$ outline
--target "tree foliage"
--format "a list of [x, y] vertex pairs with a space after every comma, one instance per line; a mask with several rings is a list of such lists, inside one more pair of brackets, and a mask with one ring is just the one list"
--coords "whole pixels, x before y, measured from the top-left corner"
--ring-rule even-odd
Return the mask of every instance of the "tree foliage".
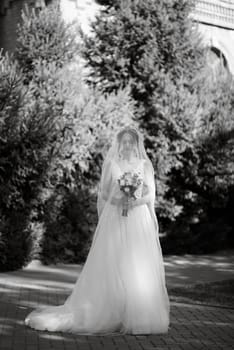
[[194, 142], [184, 150], [180, 157], [181, 165], [176, 169], [173, 167], [168, 185], [169, 189], [167, 195], [170, 200], [174, 198], [180, 207], [180, 212], [176, 220], [171, 226], [170, 230], [173, 241], [174, 239], [173, 247], [167, 246], [166, 250], [170, 251], [176, 247], [178, 251], [190, 251], [195, 250], [201, 253], [212, 251], [219, 249], [226, 248], [227, 244], [233, 244], [234, 241], [233, 236], [234, 224], [232, 216], [234, 185], [234, 125], [233, 80], [219, 77], [219, 81], [213, 81], [209, 89], [205, 83], [202, 93], [206, 93], [206, 108], [204, 108], [198, 124], [198, 130]]
[[60, 11], [59, 6], [55, 4], [56, 5], [45, 7], [39, 12], [34, 9], [30, 10], [27, 6], [22, 14], [22, 24], [18, 25], [16, 58], [24, 73], [25, 78], [30, 80], [33, 76], [35, 65], [38, 59], [45, 64], [53, 63], [58, 68], [60, 68], [73, 59], [75, 53], [78, 48], [78, 44], [76, 37], [72, 31], [72, 26], [65, 24]]
[[[145, 135], [147, 149], [156, 170], [157, 192], [157, 212], [160, 218], [161, 230], [166, 233], [169, 240], [165, 240], [164, 249], [170, 253], [177, 244], [173, 244], [176, 237], [178, 249], [184, 252], [188, 249], [198, 251], [209, 248], [207, 244], [218, 220], [219, 227], [224, 226], [223, 243], [231, 242], [230, 237], [234, 225], [227, 216], [221, 213], [229, 212], [232, 195], [233, 177], [232, 142], [232, 125], [233, 115], [232, 86], [227, 76], [214, 80], [206, 65], [207, 49], [201, 45], [201, 38], [189, 14], [193, 6], [193, 2], [173, 0], [156, 2], [151, 0], [141, 1], [129, 0], [125, 1], [101, 2], [106, 6], [94, 22], [92, 35], [84, 37], [84, 46], [83, 53], [90, 71], [87, 82], [104, 91], [114, 91], [120, 86], [130, 83], [131, 93], [137, 105], [137, 120]], [[190, 223], [196, 220], [200, 223], [196, 227]], [[218, 236], [212, 245], [217, 248]], [[197, 236], [193, 233], [197, 230], [202, 233]], [[199, 219], [190, 219], [193, 215]], [[221, 181], [221, 174], [226, 176]], [[203, 213], [200, 217], [195, 212]]]
[[[16, 58], [1, 56], [0, 120], [0, 183], [2, 196], [0, 200], [1, 226], [0, 246], [1, 252], [0, 270], [22, 267], [31, 257], [38, 257], [47, 261], [55, 261], [59, 252], [61, 261], [67, 261], [72, 257], [77, 261], [83, 259], [93, 232], [85, 229], [90, 221], [90, 211], [81, 210], [85, 199], [95, 213], [93, 189], [99, 176], [101, 159], [109, 140], [118, 127], [130, 121], [134, 112], [134, 103], [129, 96], [129, 88], [105, 96], [98, 91], [86, 88], [81, 71], [74, 30], [64, 24], [56, 7], [50, 7], [38, 12], [24, 12], [22, 24], [19, 28], [19, 37]], [[74, 215], [71, 203], [81, 211]], [[63, 199], [60, 194], [63, 187]], [[71, 224], [75, 219], [77, 224]]]
[[118, 5], [103, 8], [92, 25], [94, 36], [84, 36], [85, 44], [83, 53], [91, 72], [88, 78], [89, 82], [99, 86], [105, 91], [112, 91], [131, 82], [133, 98], [138, 102], [147, 103], [157, 86], [159, 70], [170, 74], [170, 79], [174, 82], [183, 75], [189, 80], [194, 78], [194, 72], [201, 68], [203, 61], [203, 51], [199, 44], [199, 38], [188, 16], [192, 6], [187, 0], [179, 1], [175, 0], [167, 1], [162, 0], [157, 2], [150, 0], [143, 1], [129, 0], [127, 1], [119, 1]]
[[[26, 229], [27, 228], [28, 216], [35, 200], [40, 192], [40, 186], [46, 179], [45, 175], [49, 169], [53, 155], [53, 148], [57, 135], [55, 126], [61, 107], [59, 102], [47, 103], [46, 99], [42, 91], [40, 96], [35, 97], [35, 91], [33, 83], [26, 87], [23, 84], [23, 74], [17, 63], [7, 56], [0, 56], [0, 62], [1, 66], [0, 77], [1, 82], [0, 101], [1, 108], [0, 115], [1, 122], [0, 135], [0, 183], [1, 193], [0, 206], [2, 226], [1, 234], [6, 246], [5, 254], [1, 253], [3, 270], [6, 266], [17, 268], [27, 260], [27, 254], [29, 251], [30, 239]], [[19, 246], [17, 249], [13, 249], [15, 244]], [[21, 235], [25, 238], [20, 240]]]

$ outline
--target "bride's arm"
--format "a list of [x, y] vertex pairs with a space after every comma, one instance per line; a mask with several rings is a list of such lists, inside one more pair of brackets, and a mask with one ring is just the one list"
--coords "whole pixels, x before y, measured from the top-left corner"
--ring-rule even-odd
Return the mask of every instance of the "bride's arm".
[[111, 204], [117, 206], [122, 206], [124, 203], [126, 197], [125, 196], [123, 193], [118, 193], [117, 197], [116, 195], [113, 195], [110, 201]]
[[[112, 178], [111, 173], [112, 175], [111, 168], [113, 165], [114, 164], [110, 161], [106, 166], [103, 176], [103, 182], [101, 194], [102, 198], [104, 201], [108, 201], [112, 190], [111, 191]], [[122, 205], [123, 199], [123, 195], [122, 195], [119, 197], [112, 196], [111, 200], [110, 198], [110, 203], [117, 206]]]
[[111, 167], [112, 165], [110, 160], [107, 164], [103, 174], [103, 179], [101, 192], [101, 196], [103, 200], [107, 201], [109, 197], [110, 192], [111, 178]]
[[99, 219], [107, 202], [109, 198], [110, 194], [111, 183], [112, 177], [112, 170], [111, 172], [112, 166], [111, 161], [107, 161], [107, 162], [103, 164], [102, 169], [101, 177], [98, 188], [97, 197], [97, 209]]
[[146, 194], [141, 197], [134, 200], [133, 202], [133, 206], [137, 206], [149, 203], [151, 199], [151, 197], [152, 197], [147, 185], [145, 186], [147, 186], [147, 190]]
[[142, 191], [142, 197], [135, 199], [132, 204], [134, 206], [138, 206], [152, 202], [152, 200], [154, 200], [155, 195], [155, 191], [154, 178], [150, 168], [151, 167], [149, 163], [147, 161], [144, 166], [144, 185], [143, 190], [145, 186], [146, 188], [146, 192]]

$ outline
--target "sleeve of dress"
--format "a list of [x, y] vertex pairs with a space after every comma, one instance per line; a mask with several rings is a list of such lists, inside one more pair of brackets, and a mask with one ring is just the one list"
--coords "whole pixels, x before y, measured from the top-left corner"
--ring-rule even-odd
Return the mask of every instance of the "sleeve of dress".
[[111, 185], [112, 177], [112, 162], [111, 160], [107, 160], [109, 161], [104, 164], [103, 163], [101, 178], [98, 189], [97, 206], [98, 217], [100, 218], [102, 212], [106, 203], [108, 200], [110, 196]]
[[151, 162], [147, 160], [145, 160], [144, 163], [144, 184], [146, 188], [146, 192], [142, 197], [140, 200], [141, 205], [142, 204], [147, 203], [147, 204], [151, 204], [151, 206], [154, 206], [155, 196], [155, 187], [154, 170]]
[[148, 191], [146, 195], [141, 198], [144, 201], [141, 203], [147, 203], [148, 206], [153, 220], [155, 224], [155, 230], [157, 241], [158, 246], [161, 251], [161, 249], [159, 239], [159, 227], [157, 217], [156, 215], [154, 206], [155, 202], [155, 192], [156, 188], [155, 183], [155, 175], [153, 166], [150, 160], [146, 160], [144, 166], [144, 181], [146, 185], [147, 191]]

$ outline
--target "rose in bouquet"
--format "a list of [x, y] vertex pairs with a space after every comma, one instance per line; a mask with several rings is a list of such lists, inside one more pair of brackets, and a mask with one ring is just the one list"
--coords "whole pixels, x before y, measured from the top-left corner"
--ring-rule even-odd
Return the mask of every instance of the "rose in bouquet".
[[125, 197], [125, 201], [124, 201], [122, 213], [123, 216], [128, 216], [128, 213], [129, 199], [136, 199], [135, 191], [136, 193], [136, 191], [142, 183], [143, 179], [141, 178], [139, 173], [130, 172], [126, 172], [118, 179], [119, 187], [120, 185], [120, 190], [124, 193]]

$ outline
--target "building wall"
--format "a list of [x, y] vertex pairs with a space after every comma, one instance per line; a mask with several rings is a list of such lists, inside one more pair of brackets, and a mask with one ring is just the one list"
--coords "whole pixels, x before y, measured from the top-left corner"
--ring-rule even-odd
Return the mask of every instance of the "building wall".
[[11, 0], [1, 0], [0, 13], [0, 48], [3, 48], [3, 51], [14, 52], [16, 46], [17, 30], [17, 25], [21, 22], [21, 18], [22, 10], [26, 4], [30, 7], [40, 7], [44, 5], [44, 0], [19, 0], [15, 1]]
[[224, 57], [227, 64], [227, 68], [232, 75], [234, 75], [234, 30], [227, 29], [203, 23], [199, 23], [198, 29], [202, 35], [203, 41], [205, 45], [211, 48], [215, 48], [218, 50], [217, 51], [221, 52]]
[[19, 0], [10, 3], [8, 8], [3, 8], [0, 15], [0, 47], [5, 49], [6, 50], [11, 52], [14, 51], [15, 46], [16, 42], [16, 37], [17, 23], [20, 22], [21, 16], [21, 10], [26, 2], [28, 1], [24, 0]]
[[202, 39], [205, 45], [211, 48], [217, 49], [217, 51], [221, 52], [225, 59], [227, 63], [227, 67], [230, 73], [234, 75], [234, 0], [197, 0], [196, 5], [194, 10], [191, 14], [191, 16], [198, 24], [198, 29], [202, 35]]

